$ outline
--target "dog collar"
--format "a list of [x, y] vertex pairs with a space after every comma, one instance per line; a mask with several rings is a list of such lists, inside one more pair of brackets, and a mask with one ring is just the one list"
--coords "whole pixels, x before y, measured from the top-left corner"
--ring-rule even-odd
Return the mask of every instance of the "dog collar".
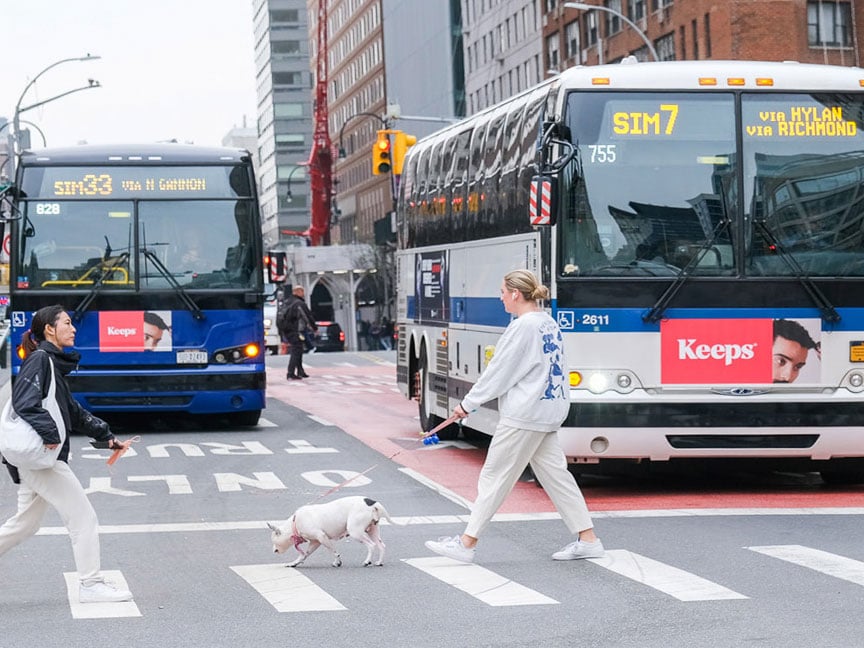
[[291, 539], [295, 548], [299, 553], [300, 549], [300, 545], [301, 545], [308, 541], [300, 535], [297, 530], [295, 518], [296, 518], [296, 514], [291, 518], [292, 532]]

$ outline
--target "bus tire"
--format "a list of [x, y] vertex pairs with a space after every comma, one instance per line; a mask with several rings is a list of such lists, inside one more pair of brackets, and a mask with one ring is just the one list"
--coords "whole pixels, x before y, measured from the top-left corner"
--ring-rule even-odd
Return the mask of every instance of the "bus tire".
[[851, 485], [864, 483], [864, 459], [860, 458], [846, 458], [842, 459], [834, 459], [827, 462], [827, 466], [824, 469], [820, 469], [820, 474], [822, 478], [827, 484], [834, 485]]
[[228, 418], [231, 424], [241, 426], [256, 426], [260, 420], [261, 410], [252, 410], [228, 413]]

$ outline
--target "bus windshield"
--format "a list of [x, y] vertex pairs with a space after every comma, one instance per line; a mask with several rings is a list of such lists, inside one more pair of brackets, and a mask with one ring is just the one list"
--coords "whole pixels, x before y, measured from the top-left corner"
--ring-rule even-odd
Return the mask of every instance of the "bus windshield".
[[776, 246], [793, 256], [806, 274], [813, 276], [864, 276], [864, 144], [864, 101], [860, 95], [837, 94], [750, 94], [741, 97], [744, 174], [744, 203], [748, 222], [762, 222], [776, 243], [754, 228], [746, 231], [749, 246], [746, 269], [748, 274], [759, 276], [787, 276], [792, 272]]
[[20, 204], [24, 222], [18, 250], [19, 268], [15, 283], [18, 290], [88, 289], [100, 282], [100, 290], [126, 291], [164, 289], [176, 284], [187, 289], [241, 289], [257, 287], [256, 258], [249, 242], [257, 227], [253, 201], [248, 198], [227, 197], [214, 199], [174, 184], [176, 199], [139, 199], [140, 193], [133, 199], [95, 199], [79, 192], [75, 197], [27, 198]]
[[[734, 96], [730, 94], [598, 93], [571, 93], [567, 105], [567, 123], [579, 152], [579, 164], [571, 164], [569, 177], [564, 177], [560, 229], [562, 243], [560, 273], [565, 276], [675, 276], [710, 238], [724, 212], [724, 179], [736, 176]], [[728, 230], [721, 232], [694, 271], [701, 275], [730, 275], [734, 269], [731, 239]], [[578, 169], [582, 179], [573, 181]]]
[[742, 94], [740, 100], [742, 150], [736, 146], [736, 97], [730, 93], [572, 93], [567, 101], [567, 123], [580, 156], [562, 177], [560, 276], [676, 276], [696, 255], [702, 255], [689, 273], [703, 277], [737, 275], [787, 277], [800, 273], [816, 277], [864, 276], [864, 193], [860, 189], [864, 175], [864, 109], [861, 96], [844, 94]]

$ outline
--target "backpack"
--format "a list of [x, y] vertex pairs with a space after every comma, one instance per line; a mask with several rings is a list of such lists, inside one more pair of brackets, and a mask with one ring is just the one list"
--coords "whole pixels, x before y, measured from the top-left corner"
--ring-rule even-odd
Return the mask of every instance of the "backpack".
[[282, 336], [289, 333], [295, 333], [298, 331], [299, 313], [299, 300], [292, 300], [284, 303], [278, 310], [276, 319], [277, 329]]

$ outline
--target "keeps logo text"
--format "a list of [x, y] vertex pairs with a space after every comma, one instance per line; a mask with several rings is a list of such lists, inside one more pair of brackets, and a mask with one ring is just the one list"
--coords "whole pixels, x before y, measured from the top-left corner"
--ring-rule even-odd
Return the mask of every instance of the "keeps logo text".
[[666, 320], [661, 323], [661, 382], [665, 384], [723, 384], [772, 383], [772, 367], [773, 319], [703, 319], [697, 320]]
[[99, 347], [101, 351], [144, 351], [143, 311], [99, 311]]

